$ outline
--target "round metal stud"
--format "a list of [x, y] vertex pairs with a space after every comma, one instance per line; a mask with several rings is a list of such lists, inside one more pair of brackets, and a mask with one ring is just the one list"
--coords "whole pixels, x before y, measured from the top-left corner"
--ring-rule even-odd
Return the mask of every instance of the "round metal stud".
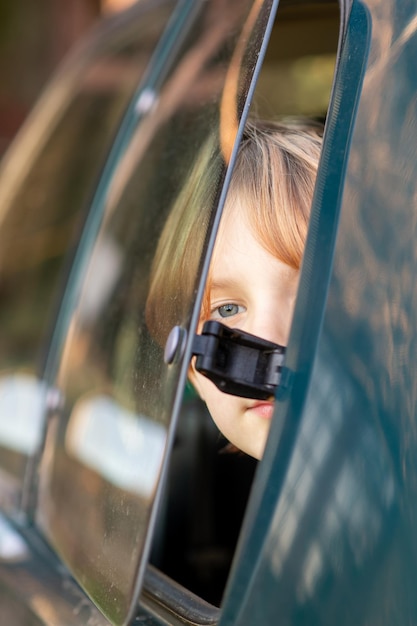
[[185, 340], [187, 335], [186, 330], [179, 326], [174, 326], [170, 332], [166, 342], [164, 353], [164, 362], [168, 365], [179, 361], [183, 354], [185, 345]]

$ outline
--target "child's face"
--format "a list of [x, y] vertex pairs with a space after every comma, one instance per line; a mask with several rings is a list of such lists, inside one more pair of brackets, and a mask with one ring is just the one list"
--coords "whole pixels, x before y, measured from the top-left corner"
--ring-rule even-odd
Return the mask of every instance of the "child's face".
[[[256, 240], [237, 206], [223, 218], [215, 248], [211, 268], [210, 319], [215, 319], [231, 327], [238, 328], [273, 342], [283, 345], [287, 343], [297, 289], [299, 272], [278, 260], [263, 248]], [[201, 397], [205, 401], [213, 419], [220, 430], [229, 441], [241, 450], [258, 459], [262, 457], [270, 426], [273, 410], [273, 398], [268, 402], [248, 399], [225, 394], [203, 375], [193, 371], [192, 379]]]

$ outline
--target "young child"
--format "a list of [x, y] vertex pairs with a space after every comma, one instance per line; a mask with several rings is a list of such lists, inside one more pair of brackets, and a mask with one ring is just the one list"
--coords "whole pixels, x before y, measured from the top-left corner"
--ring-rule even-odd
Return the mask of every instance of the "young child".
[[[286, 345], [290, 329], [307, 229], [311, 202], [322, 141], [320, 124], [280, 124], [252, 121], [247, 124], [240, 146], [215, 245], [201, 310], [199, 331], [206, 320], [213, 319], [281, 345]], [[182, 220], [174, 210], [171, 226], [167, 223], [158, 246], [147, 310], [148, 325], [158, 334], [167, 334], [162, 322], [156, 330], [157, 308], [159, 315], [187, 299], [178, 294], [187, 292], [188, 302], [192, 296], [193, 280], [190, 273], [194, 255], [201, 256], [203, 238], [210, 218], [203, 206], [211, 205], [213, 198], [207, 202], [208, 187], [200, 176], [192, 193], [188, 189], [178, 205], [182, 204]], [[262, 457], [268, 434], [273, 411], [273, 397], [268, 401], [251, 400], [223, 393], [207, 378], [196, 371], [192, 362], [190, 370], [190, 379], [207, 406], [213, 419], [221, 432], [237, 448], [258, 459]], [[162, 279], [172, 285], [165, 290], [165, 304], [160, 301]], [[180, 323], [184, 312], [178, 310], [175, 315]], [[177, 234], [171, 230], [181, 221]], [[205, 180], [211, 180], [208, 170]]]

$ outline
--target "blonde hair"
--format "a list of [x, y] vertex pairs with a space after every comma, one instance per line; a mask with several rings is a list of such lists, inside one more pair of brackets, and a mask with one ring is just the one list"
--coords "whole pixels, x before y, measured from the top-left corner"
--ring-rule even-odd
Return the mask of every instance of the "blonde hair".
[[160, 345], [164, 344], [172, 326], [184, 324], [189, 314], [190, 304], [194, 298], [197, 279], [208, 228], [212, 217], [212, 210], [225, 171], [225, 167], [216, 136], [212, 134], [204, 143], [188, 179], [175, 201], [158, 242], [150, 273], [150, 286], [145, 311], [146, 323], [151, 334]]
[[[257, 121], [247, 123], [241, 142], [227, 197], [224, 213], [235, 210], [236, 206], [242, 210], [258, 242], [274, 257], [294, 269], [300, 269], [308, 225], [311, 203], [322, 142], [322, 124], [311, 122], [278, 123]], [[206, 319], [209, 315], [209, 307], [211, 276], [209, 271], [202, 307], [201, 318]]]
[[[239, 202], [259, 243], [272, 255], [295, 270], [299, 269], [303, 253], [315, 180], [322, 142], [322, 125], [312, 122], [275, 123], [250, 120], [245, 127], [232, 176], [224, 211], [232, 210]], [[151, 282], [146, 309], [146, 321], [152, 335], [162, 344], [173, 325], [184, 323], [189, 312], [212, 211], [225, 167], [215, 138], [209, 138], [203, 148], [188, 181], [175, 203], [159, 240], [151, 272]], [[202, 319], [208, 316], [211, 278], [209, 273], [202, 308]]]

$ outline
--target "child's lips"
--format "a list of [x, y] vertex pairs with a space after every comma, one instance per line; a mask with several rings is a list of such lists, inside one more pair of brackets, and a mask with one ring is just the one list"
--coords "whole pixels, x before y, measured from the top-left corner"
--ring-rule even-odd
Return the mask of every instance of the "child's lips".
[[248, 410], [255, 412], [258, 415], [266, 419], [271, 419], [273, 414], [274, 408], [274, 402], [270, 401], [256, 401], [248, 407]]

